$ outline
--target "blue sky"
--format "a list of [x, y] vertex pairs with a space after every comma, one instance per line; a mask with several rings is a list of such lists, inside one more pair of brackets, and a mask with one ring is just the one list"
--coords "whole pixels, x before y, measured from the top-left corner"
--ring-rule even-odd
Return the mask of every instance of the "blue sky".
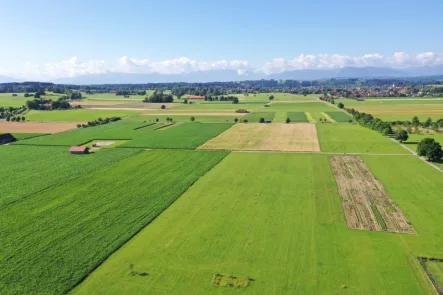
[[[69, 68], [69, 62], [61, 63], [75, 57], [75, 66], [92, 61], [106, 61], [107, 67], [122, 70], [114, 64], [125, 55], [138, 64], [141, 59], [158, 62], [172, 60], [183, 57], [196, 62], [207, 62], [239, 60], [247, 62], [247, 67], [257, 69], [276, 58], [281, 58], [285, 61], [304, 55], [334, 55], [357, 57], [367, 54], [378, 54], [391, 57], [395, 52], [405, 52], [410, 57], [425, 52], [443, 53], [443, 40], [437, 36], [443, 25], [443, 0], [388, 0], [358, 1], [354, 0], [278, 1], [137, 1], [55, 1], [51, 0], [39, 1], [14, 0], [1, 3], [0, 34], [2, 40], [0, 50], [0, 74], [17, 74], [21, 71], [26, 72], [50, 71], [44, 65], [50, 63], [54, 68], [59, 63]], [[65, 69], [65, 74], [71, 75], [76, 72]], [[51, 75], [64, 75], [51, 71]], [[25, 69], [24, 62], [29, 62]]]

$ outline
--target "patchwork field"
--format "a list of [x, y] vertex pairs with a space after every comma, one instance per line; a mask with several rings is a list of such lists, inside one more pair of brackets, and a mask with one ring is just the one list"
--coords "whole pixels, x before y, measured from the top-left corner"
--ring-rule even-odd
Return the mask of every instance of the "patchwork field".
[[398, 207], [388, 195], [383, 186], [373, 175], [361, 158], [357, 156], [330, 156], [330, 162], [331, 168], [336, 180], [338, 190], [342, 198], [342, 204], [348, 226], [353, 229], [357, 229], [379, 231], [384, 231], [414, 234], [415, 232], [407, 219]]
[[86, 128], [81, 128], [74, 130], [49, 136], [33, 138], [15, 143], [25, 145], [57, 145], [68, 146], [85, 144], [94, 140], [129, 140], [121, 147], [162, 148], [176, 148], [193, 149], [231, 127], [232, 123], [208, 123], [206, 124], [197, 122], [184, 124], [178, 124], [171, 127], [155, 130], [156, 125], [152, 122], [117, 122], [99, 126]]
[[[415, 257], [417, 253], [443, 253], [439, 243], [443, 242], [439, 229], [439, 210], [443, 209], [443, 202], [437, 189], [443, 182], [440, 174], [414, 157], [383, 157], [367, 156], [363, 159], [385, 186], [388, 193], [411, 219], [419, 235], [397, 235], [376, 232], [351, 230], [346, 226], [337, 188], [326, 155], [255, 153], [232, 153], [203, 177], [158, 218], [108, 259], [74, 290], [73, 294], [173, 294], [178, 291], [183, 294], [338, 294], [345, 292], [352, 294], [432, 294], [433, 290]], [[220, 276], [232, 284], [237, 284], [232, 277], [250, 281], [247, 286], [231, 287], [214, 286], [214, 280]], [[422, 210], [422, 202], [435, 204]], [[406, 186], [396, 179], [409, 179]]]
[[173, 202], [193, 183], [209, 170], [225, 156], [225, 152], [189, 151], [145, 151], [107, 167], [97, 170], [91, 175], [84, 174], [76, 179], [40, 192], [4, 208], [0, 212], [0, 235], [2, 239], [2, 251], [0, 257], [0, 293], [30, 294], [35, 293], [43, 294], [66, 293], [79, 282], [108, 256], [149, 223]]
[[248, 120], [248, 122], [257, 123], [259, 122], [261, 118], [262, 118], [267, 121], [268, 120], [272, 121], [274, 119], [275, 113], [276, 112], [253, 112], [242, 118], [242, 120]]
[[317, 135], [316, 126], [313, 124], [279, 124], [275, 123], [271, 124], [244, 124], [238, 123], [228, 130], [199, 147], [201, 149], [247, 150], [276, 151], [320, 151]]
[[348, 124], [317, 124], [317, 129], [321, 150], [321, 151], [326, 152], [355, 153], [393, 154], [410, 154], [409, 152], [387, 138], [376, 132], [367, 128], [358, 125]]
[[77, 128], [75, 125], [82, 122], [72, 123], [55, 123], [33, 122], [0, 122], [0, 134], [3, 133], [57, 133]]

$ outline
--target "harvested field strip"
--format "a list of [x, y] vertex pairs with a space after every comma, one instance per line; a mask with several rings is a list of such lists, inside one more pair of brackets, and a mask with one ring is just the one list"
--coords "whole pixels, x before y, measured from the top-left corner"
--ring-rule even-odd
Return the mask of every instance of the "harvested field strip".
[[400, 209], [395, 203], [387, 194], [383, 186], [375, 177], [360, 157], [356, 156], [330, 156], [330, 162], [331, 168], [335, 177], [339, 192], [342, 197], [342, 204], [348, 226], [353, 229], [380, 231], [384, 230], [391, 232], [415, 234], [415, 231]]
[[343, 112], [339, 111], [340, 112], [328, 112], [324, 113], [325, 115], [337, 122], [349, 122], [350, 118], [352, 120], [353, 118], [347, 114]]
[[249, 114], [244, 113], [239, 113], [227, 112], [223, 113], [207, 112], [176, 112], [172, 113], [164, 112], [151, 112], [147, 113], [143, 113], [140, 115], [145, 116], [159, 116], [157, 115], [166, 116], [210, 116], [219, 117], [217, 116], [226, 117], [239, 117], [247, 115]]
[[101, 167], [111, 165], [140, 151], [136, 149], [128, 149], [122, 150], [108, 149], [97, 153], [79, 156], [75, 155], [70, 155], [67, 148], [63, 147], [52, 147], [11, 145], [9, 146], [0, 146], [0, 167], [8, 167], [8, 169], [0, 169], [0, 209], [9, 204], [25, 198], [38, 192], [63, 183], [68, 182], [82, 175], [86, 175], [92, 171]]
[[309, 122], [306, 116], [305, 112], [289, 112], [288, 111], [287, 116], [291, 121], [292, 122]]
[[237, 124], [227, 131], [199, 147], [201, 149], [245, 150], [280, 151], [320, 151], [316, 128], [315, 124], [290, 124], [274, 123], [272, 124]]
[[57, 133], [73, 129], [75, 129], [77, 124], [81, 124], [85, 122], [67, 123], [54, 123], [32, 122], [0, 122], [0, 133], [40, 133], [38, 134], [45, 133], [45, 134], [52, 133]]
[[132, 130], [147, 129], [155, 128], [155, 123], [150, 123], [146, 124], [142, 126], [137, 127]]
[[112, 166], [108, 166], [96, 171], [93, 175], [85, 175], [75, 180], [42, 192], [31, 197], [7, 206], [0, 214], [1, 253], [0, 258], [0, 294], [65, 294], [109, 256], [149, 223], [171, 204], [198, 179], [226, 156], [227, 152], [189, 151], [145, 151], [121, 161]]

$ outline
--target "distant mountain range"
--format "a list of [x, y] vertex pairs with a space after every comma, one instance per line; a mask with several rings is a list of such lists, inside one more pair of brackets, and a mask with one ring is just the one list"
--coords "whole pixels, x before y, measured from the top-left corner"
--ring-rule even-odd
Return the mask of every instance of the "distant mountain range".
[[[337, 69], [330, 69], [326, 70], [316, 69], [297, 70], [268, 75], [260, 72], [247, 72], [240, 75], [234, 70], [224, 70], [200, 71], [183, 74], [168, 74], [152, 73], [148, 74], [126, 73], [118, 73], [112, 72], [56, 79], [51, 82], [59, 84], [74, 84], [78, 85], [99, 84], [132, 84], [155, 83], [184, 82], [192, 83], [198, 82], [202, 83], [220, 81], [219, 82], [267, 79], [284, 80], [316, 80], [338, 78], [408, 78], [426, 76], [425, 77], [443, 75], [443, 65], [437, 66], [433, 66], [413, 67], [404, 69], [400, 69], [381, 67], [348, 67]], [[11, 82], [18, 82], [23, 80], [4, 76], [0, 76], [0, 83]]]

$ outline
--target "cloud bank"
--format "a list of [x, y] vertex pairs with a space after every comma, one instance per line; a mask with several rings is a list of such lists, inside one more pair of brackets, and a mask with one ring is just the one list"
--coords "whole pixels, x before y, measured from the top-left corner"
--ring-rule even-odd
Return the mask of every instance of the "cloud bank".
[[81, 61], [77, 56], [62, 61], [40, 65], [29, 62], [24, 63], [17, 72], [0, 69], [0, 74], [26, 79], [45, 80], [94, 74], [113, 73], [136, 73], [181, 74], [218, 70], [234, 70], [240, 75], [245, 75], [249, 72], [255, 72], [267, 74], [281, 73], [287, 71], [311, 69], [334, 69], [346, 67], [380, 67], [403, 68], [422, 66], [443, 65], [443, 53], [428, 52], [412, 55], [402, 52], [397, 52], [389, 56], [385, 56], [377, 53], [358, 56], [352, 56], [333, 54], [308, 55], [302, 54], [292, 59], [276, 58], [266, 62], [260, 67], [252, 68], [246, 60], [223, 60], [211, 62], [198, 61], [185, 57], [161, 61], [154, 61], [147, 59], [137, 59], [124, 56], [116, 60], [97, 60]]

